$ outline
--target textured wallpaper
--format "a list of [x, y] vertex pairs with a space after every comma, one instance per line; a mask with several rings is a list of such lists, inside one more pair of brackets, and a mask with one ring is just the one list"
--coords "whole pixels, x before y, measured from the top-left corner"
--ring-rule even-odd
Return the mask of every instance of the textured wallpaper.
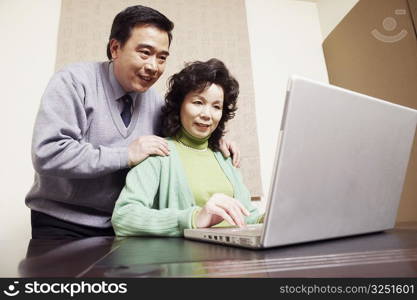
[[183, 68], [184, 63], [196, 60], [205, 60], [214, 57], [222, 60], [239, 82], [241, 90], [238, 102], [238, 109], [236, 117], [228, 124], [227, 138], [237, 142], [242, 152], [242, 159], [241, 170], [246, 184], [255, 198], [262, 195], [262, 189], [260, 173], [259, 150], [255, 114], [254, 92], [253, 85], [249, 41], [244, 0], [150, 0], [144, 1], [118, 0], [63, 0], [62, 4], [57, 53], [56, 70], [67, 64], [80, 61], [100, 61], [107, 60], [106, 53], [106, 47], [112, 22], [115, 15], [128, 6], [140, 4], [154, 8], [166, 15], [175, 25], [168, 63], [164, 74], [154, 86], [163, 95], [165, 94], [167, 77]]

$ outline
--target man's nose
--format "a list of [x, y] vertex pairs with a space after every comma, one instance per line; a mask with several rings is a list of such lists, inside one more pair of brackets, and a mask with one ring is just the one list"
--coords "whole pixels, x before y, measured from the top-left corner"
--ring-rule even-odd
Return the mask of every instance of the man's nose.
[[157, 71], [157, 67], [156, 58], [152, 57], [146, 62], [145, 66], [145, 70], [150, 74], [154, 75]]

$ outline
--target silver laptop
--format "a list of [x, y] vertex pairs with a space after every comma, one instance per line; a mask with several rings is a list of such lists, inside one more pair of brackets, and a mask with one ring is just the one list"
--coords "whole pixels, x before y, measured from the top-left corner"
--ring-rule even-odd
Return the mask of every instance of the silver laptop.
[[250, 225], [246, 228], [228, 228], [186, 229], [183, 235], [187, 238], [258, 249], [360, 234], [383, 231], [394, 227], [398, 208], [417, 123], [417, 111], [334, 86], [313, 81], [293, 75], [289, 81], [284, 111], [281, 126], [276, 129], [280, 130], [264, 224]]

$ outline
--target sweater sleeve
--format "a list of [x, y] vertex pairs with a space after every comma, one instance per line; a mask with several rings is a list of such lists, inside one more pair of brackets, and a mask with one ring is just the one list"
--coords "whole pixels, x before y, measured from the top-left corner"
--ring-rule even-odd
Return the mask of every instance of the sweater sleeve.
[[142, 162], [131, 170], [126, 177], [126, 183], [115, 205], [112, 218], [112, 222], [116, 235], [121, 236], [141, 236], [145, 235], [168, 236], [183, 236], [183, 230], [187, 228], [192, 228], [192, 217], [194, 212], [198, 207], [191, 207], [186, 209], [166, 208], [159, 208], [157, 199], [159, 192], [159, 187], [162, 169], [160, 160], [156, 157], [150, 157]]
[[87, 113], [84, 106], [86, 87], [80, 83], [79, 77], [85, 76], [84, 71], [78, 69], [73, 72], [66, 69], [55, 74], [49, 83], [42, 98], [40, 108], [35, 122], [32, 143], [32, 159], [35, 170], [40, 174], [45, 175], [72, 178], [94, 178], [128, 167], [128, 152], [127, 147], [115, 148], [100, 146], [95, 146], [82, 140], [88, 129]]

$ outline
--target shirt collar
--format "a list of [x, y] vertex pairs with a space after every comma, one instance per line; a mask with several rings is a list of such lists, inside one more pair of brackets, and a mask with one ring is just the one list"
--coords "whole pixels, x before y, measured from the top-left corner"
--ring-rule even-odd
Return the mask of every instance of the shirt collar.
[[131, 99], [135, 99], [135, 92], [127, 93], [125, 92], [123, 88], [119, 83], [116, 78], [114, 74], [114, 65], [111, 61], [109, 64], [109, 77], [110, 83], [113, 93], [114, 99], [112, 100], [118, 100], [125, 95], [128, 94], [133, 98]]

